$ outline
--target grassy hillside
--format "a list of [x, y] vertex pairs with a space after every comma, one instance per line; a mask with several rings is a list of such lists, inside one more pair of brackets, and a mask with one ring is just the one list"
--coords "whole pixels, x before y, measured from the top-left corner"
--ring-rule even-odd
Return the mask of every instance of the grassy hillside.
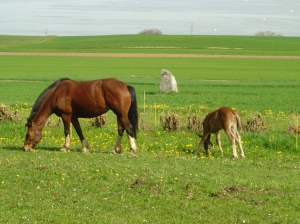
[[[299, 189], [300, 181], [299, 177], [300, 171], [298, 139], [295, 134], [287, 134], [287, 129], [297, 124], [297, 116], [300, 112], [300, 62], [294, 59], [246, 58], [157, 58], [57, 56], [18, 56], [0, 55], [0, 102], [10, 106], [11, 112], [17, 110], [22, 121], [0, 121], [0, 223], [299, 223], [300, 199]], [[38, 95], [55, 80], [62, 77], [67, 77], [79, 80], [87, 80], [108, 77], [116, 77], [132, 85], [136, 89], [140, 121], [140, 128], [137, 141], [138, 151], [136, 156], [130, 156], [128, 140], [125, 136], [122, 141], [122, 155], [111, 154], [117, 138], [116, 117], [111, 111], [107, 113], [107, 122], [103, 128], [92, 127], [90, 119], [80, 119], [83, 132], [89, 144], [90, 154], [81, 154], [81, 144], [73, 127], [71, 137], [71, 151], [67, 153], [59, 152], [64, 143], [63, 127], [57, 124], [58, 119], [54, 114], [42, 131], [42, 140], [32, 153], [23, 153], [22, 148], [26, 133], [25, 122]], [[125, 36], [67, 37], [38, 37], [0, 36], [0, 52], [74, 52], [149, 53], [238, 54], [269, 55], [299, 55], [299, 38], [279, 37], [183, 36], [148, 36], [131, 35]], [[257, 124], [265, 124], [260, 131], [240, 131], [246, 156], [244, 160], [232, 160], [231, 144], [225, 134], [221, 134], [224, 155], [219, 152], [216, 145], [208, 158], [202, 151], [196, 156], [192, 154], [199, 141], [198, 136], [188, 128], [188, 118], [195, 114], [202, 120], [209, 111], [225, 105], [241, 111], [242, 123], [262, 117]], [[180, 93], [158, 94], [161, 68], [169, 69], [176, 78]], [[160, 114], [162, 113], [174, 112], [179, 115], [181, 127], [176, 131], [165, 131], [160, 124]]]
[[10, 36], [0, 36], [0, 51], [17, 52], [88, 52], [92, 53], [99, 52], [138, 53], [174, 53], [205, 54], [225, 54], [248, 55], [300, 55], [300, 37], [268, 37], [246, 36], [187, 36], [145, 35], [115, 35], [113, 36], [102, 36], [58, 37], [54, 36], [44, 37]]

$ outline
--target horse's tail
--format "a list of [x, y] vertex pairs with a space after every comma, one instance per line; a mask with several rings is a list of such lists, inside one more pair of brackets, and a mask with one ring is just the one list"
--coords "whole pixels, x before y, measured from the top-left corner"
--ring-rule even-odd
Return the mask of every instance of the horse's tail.
[[241, 127], [241, 118], [238, 112], [236, 111], [234, 111], [233, 114], [235, 115], [237, 122], [237, 129], [240, 129]]
[[131, 103], [128, 114], [128, 118], [133, 128], [133, 137], [136, 138], [137, 138], [137, 134], [136, 133], [138, 129], [138, 116], [137, 105], [136, 94], [135, 90], [132, 86], [128, 85], [127, 84], [127, 88], [130, 94], [131, 98]]

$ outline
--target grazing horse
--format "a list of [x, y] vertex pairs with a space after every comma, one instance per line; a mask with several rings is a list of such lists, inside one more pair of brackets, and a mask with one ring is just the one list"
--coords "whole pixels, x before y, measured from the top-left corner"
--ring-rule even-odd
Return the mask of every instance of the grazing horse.
[[104, 114], [110, 109], [116, 114], [118, 127], [118, 137], [113, 153], [121, 153], [121, 140], [125, 129], [127, 132], [130, 144], [131, 154], [136, 153], [137, 149], [135, 142], [136, 134], [138, 127], [138, 115], [135, 89], [129, 85], [114, 78], [101, 79], [92, 81], [75, 81], [67, 78], [63, 78], [56, 81], [43, 91], [39, 96], [34, 104], [30, 115], [25, 126], [28, 127], [23, 149], [26, 151], [32, 151], [34, 147], [38, 144], [42, 137], [42, 129], [50, 115], [54, 113], [59, 117], [61, 117], [64, 125], [65, 145], [62, 151], [70, 150], [70, 122], [72, 123], [79, 137], [83, 147], [82, 151], [87, 152], [88, 144], [84, 137], [79, 123], [78, 118], [92, 118]]
[[242, 158], [245, 158], [241, 142], [241, 138], [238, 131], [241, 125], [241, 121], [240, 116], [238, 112], [227, 107], [222, 107], [210, 113], [206, 116], [203, 122], [203, 136], [198, 135], [201, 139], [197, 148], [194, 154], [198, 154], [203, 143], [207, 155], [209, 154], [209, 150], [211, 145], [210, 138], [212, 133], [216, 133], [216, 141], [219, 148], [221, 152], [223, 152], [221, 146], [220, 133], [223, 128], [225, 132], [232, 144], [233, 158], [237, 158], [237, 155], [235, 141], [237, 141], [240, 151]]

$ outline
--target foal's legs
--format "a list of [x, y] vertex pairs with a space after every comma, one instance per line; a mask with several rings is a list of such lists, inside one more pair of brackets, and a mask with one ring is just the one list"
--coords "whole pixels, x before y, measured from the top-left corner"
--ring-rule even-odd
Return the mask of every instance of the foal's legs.
[[224, 129], [226, 134], [228, 137], [230, 141], [232, 146], [232, 151], [234, 160], [236, 158], [237, 158], [236, 148], [235, 141], [235, 136], [232, 131], [229, 127], [227, 127]]
[[221, 145], [221, 141], [220, 134], [221, 130], [215, 133], [216, 137], [216, 142], [220, 151], [221, 151], [222, 154], [223, 152]]
[[[205, 141], [208, 137], [210, 133], [203, 133], [203, 136], [202, 136], [197, 148], [195, 152], [193, 153], [197, 155], [199, 152]], [[208, 150], [206, 152], [208, 155]]]
[[244, 160], [245, 157], [244, 152], [242, 147], [241, 138], [237, 130], [236, 133], [236, 140], [238, 143], [238, 144], [240, 151], [241, 156]]

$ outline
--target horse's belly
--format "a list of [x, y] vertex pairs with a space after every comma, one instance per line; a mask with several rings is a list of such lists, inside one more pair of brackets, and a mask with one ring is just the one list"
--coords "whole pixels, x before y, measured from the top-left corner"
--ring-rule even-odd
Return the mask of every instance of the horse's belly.
[[110, 109], [107, 107], [87, 107], [83, 108], [73, 109], [73, 116], [75, 115], [76, 117], [85, 118], [91, 118], [99, 116], [107, 112]]

